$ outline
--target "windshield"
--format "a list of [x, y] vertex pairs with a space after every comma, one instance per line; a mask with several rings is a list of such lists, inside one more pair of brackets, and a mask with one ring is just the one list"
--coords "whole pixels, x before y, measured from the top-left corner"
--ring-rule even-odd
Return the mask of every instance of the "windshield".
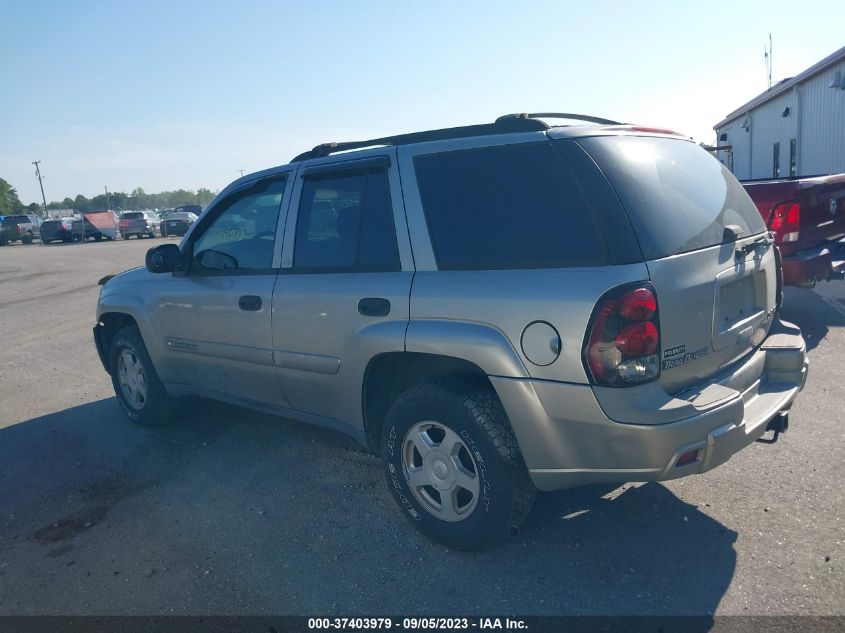
[[720, 244], [725, 241], [725, 226], [738, 226], [741, 237], [762, 233], [766, 227], [754, 204], [736, 178], [713, 157], [693, 143], [679, 139], [632, 136], [602, 136], [582, 139], [578, 141], [594, 159], [612, 185], [629, 215], [646, 259], [655, 259]]

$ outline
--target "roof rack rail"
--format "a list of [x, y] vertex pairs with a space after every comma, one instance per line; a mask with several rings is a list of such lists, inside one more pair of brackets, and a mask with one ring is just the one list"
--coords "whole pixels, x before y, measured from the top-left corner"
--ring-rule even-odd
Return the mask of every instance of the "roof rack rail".
[[608, 125], [619, 125], [619, 122], [602, 118], [569, 113], [519, 113], [503, 115], [497, 118], [494, 123], [473, 125], [424, 131], [359, 141], [323, 143], [294, 157], [291, 162], [299, 162], [310, 159], [325, 157], [340, 152], [370, 147], [403, 145], [431, 141], [509, 133], [539, 131], [547, 130], [549, 126], [539, 119], [546, 118], [554, 118], [579, 120]]
[[360, 141], [324, 143], [294, 157], [291, 162], [298, 162], [310, 159], [324, 157], [340, 152], [370, 147], [403, 145], [431, 141], [509, 133], [540, 131], [548, 130], [549, 126], [540, 120], [524, 117], [509, 115], [505, 117], [500, 117], [493, 123], [473, 125], [433, 130], [397, 135]]
[[496, 120], [497, 123], [505, 120], [518, 119], [537, 119], [548, 118], [565, 119], [585, 121], [605, 125], [622, 125], [620, 122], [593, 116], [570, 113], [519, 113], [504, 115], [500, 117]]

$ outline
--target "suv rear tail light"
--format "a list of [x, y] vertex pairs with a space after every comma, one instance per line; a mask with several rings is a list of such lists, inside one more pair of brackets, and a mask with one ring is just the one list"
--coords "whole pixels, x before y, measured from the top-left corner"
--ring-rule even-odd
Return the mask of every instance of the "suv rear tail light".
[[657, 378], [660, 372], [659, 351], [660, 343], [657, 299], [653, 287], [647, 283], [637, 283], [619, 287], [605, 294], [594, 308], [584, 345], [583, 355], [585, 367], [594, 384], [619, 387], [643, 383]]
[[769, 227], [775, 236], [775, 243], [778, 244], [786, 242], [796, 242], [799, 238], [800, 212], [800, 204], [793, 201], [777, 204], [773, 210], [770, 218]]

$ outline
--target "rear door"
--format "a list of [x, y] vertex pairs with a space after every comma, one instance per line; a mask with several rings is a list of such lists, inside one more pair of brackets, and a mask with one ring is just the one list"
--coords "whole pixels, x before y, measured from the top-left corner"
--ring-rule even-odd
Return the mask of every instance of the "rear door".
[[764, 223], [750, 198], [729, 171], [697, 145], [677, 137], [596, 136], [579, 140], [606, 175], [626, 209], [637, 234], [658, 300], [662, 354], [661, 384], [671, 393], [712, 375], [757, 347], [767, 335], [776, 302], [776, 265], [774, 252]]
[[352, 424], [361, 421], [361, 387], [368, 362], [377, 353], [404, 350], [404, 338], [409, 316], [409, 299], [413, 270], [394, 149], [389, 148], [347, 161], [302, 165], [286, 229], [282, 265], [273, 298], [273, 346], [278, 378], [294, 409]]

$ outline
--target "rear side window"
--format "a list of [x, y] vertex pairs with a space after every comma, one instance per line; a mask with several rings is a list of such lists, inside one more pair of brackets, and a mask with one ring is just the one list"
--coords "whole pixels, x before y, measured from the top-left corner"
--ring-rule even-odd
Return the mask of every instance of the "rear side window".
[[639, 257], [629, 223], [604, 179], [580, 147], [570, 141], [556, 143], [546, 142], [518, 144], [416, 156], [415, 167], [422, 202], [439, 270], [546, 268], [595, 266], [636, 261]]
[[713, 157], [693, 143], [678, 139], [630, 136], [606, 136], [582, 139], [578, 141], [594, 159], [612, 185], [629, 215], [646, 259], [655, 259], [721, 244], [725, 241], [724, 230], [727, 225], [739, 226], [742, 238], [764, 232], [766, 227], [755, 206], [741, 185], [730, 172]]
[[301, 196], [294, 251], [294, 269], [312, 272], [395, 271], [400, 270], [397, 242], [387, 175], [385, 169], [373, 169], [306, 174]]

